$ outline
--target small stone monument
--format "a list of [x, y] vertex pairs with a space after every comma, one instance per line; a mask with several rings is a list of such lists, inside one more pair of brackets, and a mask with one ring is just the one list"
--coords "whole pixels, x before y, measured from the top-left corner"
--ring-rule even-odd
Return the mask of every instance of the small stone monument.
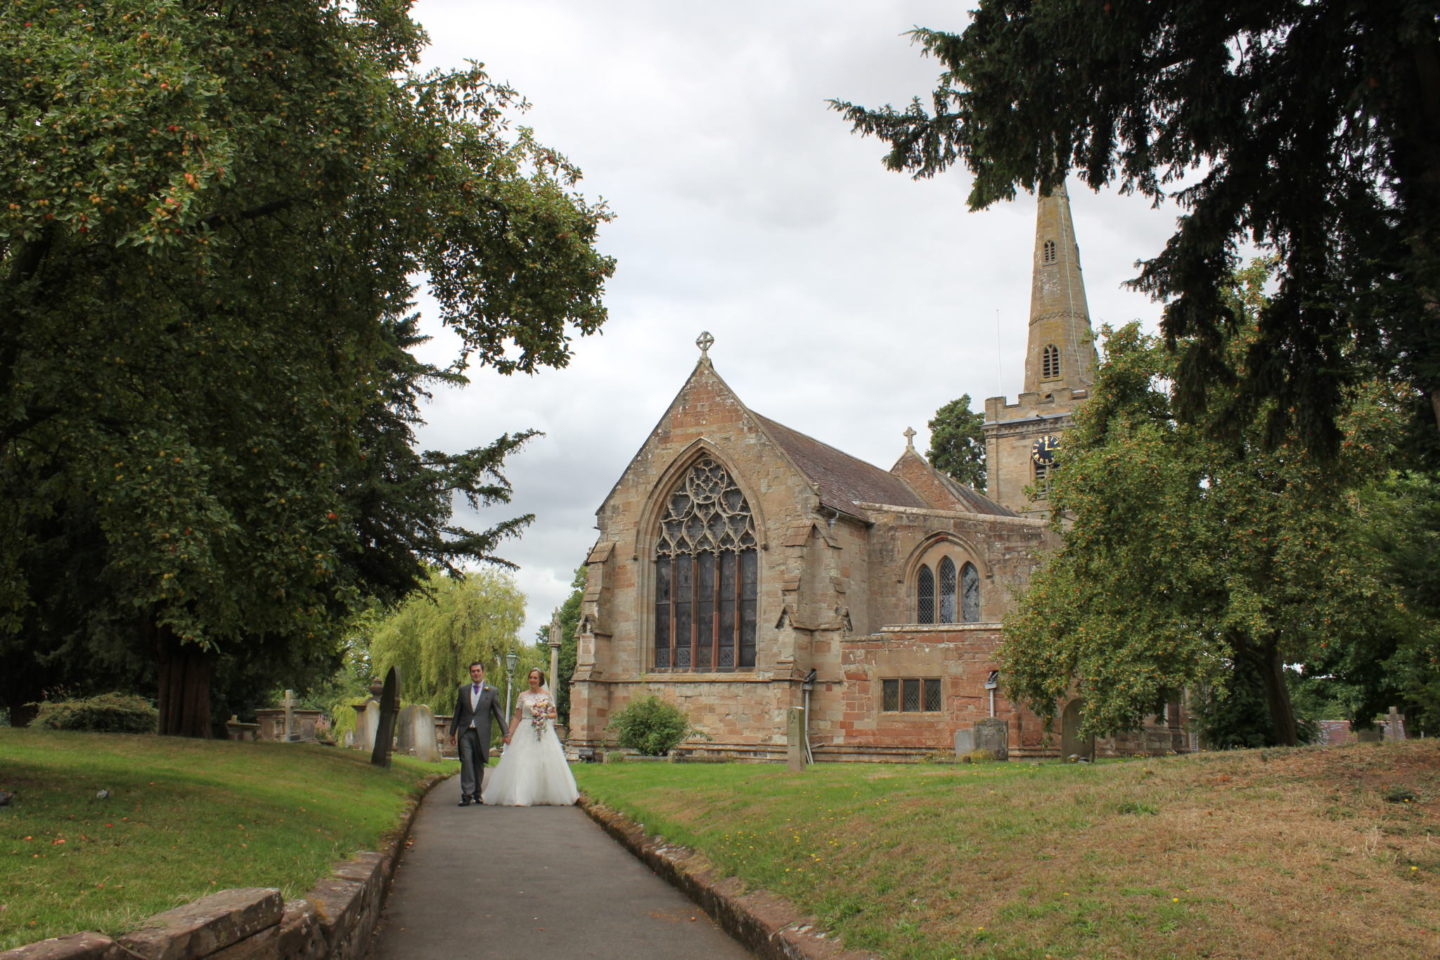
[[[387, 768], [390, 764], [390, 755], [394, 744], [395, 726], [398, 713], [399, 688], [399, 679], [398, 668], [392, 666], [387, 673], [383, 686], [378, 707], [376, 732], [371, 757], [372, 764]], [[367, 708], [367, 715], [371, 712]]]
[[954, 753], [958, 757], [971, 753], [976, 749], [975, 731], [971, 729], [961, 729], [954, 732]]
[[1003, 761], [1008, 759], [1008, 721], [997, 718], [984, 718], [974, 724], [974, 741], [976, 749], [989, 751], [995, 759]]
[[805, 727], [806, 719], [804, 707], [791, 707], [787, 715], [787, 767], [793, 771], [802, 771], [806, 768], [805, 743]]
[[416, 757], [422, 761], [437, 762], [441, 759], [435, 736], [435, 719], [429, 707], [423, 704], [413, 704], [404, 708], [399, 712], [396, 745], [396, 750]]
[[1403, 715], [1399, 714], [1397, 707], [1391, 705], [1383, 724], [1383, 739], [1387, 741], [1406, 740], [1406, 734]]

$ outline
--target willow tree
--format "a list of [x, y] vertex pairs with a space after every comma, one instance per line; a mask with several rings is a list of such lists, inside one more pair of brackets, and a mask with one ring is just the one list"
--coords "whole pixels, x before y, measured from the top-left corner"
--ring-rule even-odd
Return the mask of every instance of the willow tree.
[[[522, 644], [518, 635], [524, 619], [525, 598], [509, 574], [491, 569], [468, 572], [451, 578], [436, 571], [422, 591], [416, 593], [370, 627], [369, 655], [376, 674], [382, 676], [392, 667], [399, 667], [403, 697], [407, 702], [428, 704], [437, 715], [447, 715], [453, 710], [456, 685], [468, 679], [467, 665], [478, 660], [487, 667], [487, 682], [503, 690], [507, 679], [496, 668], [508, 653], [524, 657], [524, 671], [539, 661], [533, 649]], [[515, 681], [523, 688], [523, 671]]]
[[[268, 658], [277, 650], [314, 663], [330, 655], [345, 617], [367, 595], [394, 601], [423, 581], [427, 563], [484, 559], [524, 518], [489, 531], [465, 531], [449, 522], [453, 499], [506, 500], [503, 457], [525, 438], [523, 431], [462, 454], [415, 451], [417, 403], [437, 380], [459, 381], [467, 364], [523, 373], [566, 364], [572, 337], [597, 331], [605, 316], [600, 294], [613, 266], [593, 245], [606, 212], [576, 194], [577, 168], [512, 122], [521, 98], [473, 64], [456, 71], [417, 71], [426, 39], [401, 0], [283, 0], [258, 8], [230, 0], [115, 0], [102, 4], [13, 0], [0, 21], [0, 293], [0, 673], [12, 711], [58, 682], [110, 672], [157, 688], [165, 733], [206, 734], [210, 677], [222, 658]], [[449, 369], [428, 368], [412, 355], [417, 281], [462, 347]]]
[[[1370, 377], [1369, 363], [1379, 362], [1407, 383], [1414, 413], [1430, 421], [1422, 440], [1435, 452], [1440, 413], [1440, 4], [1433, 0], [1403, 2], [1203, 0], [981, 0], [962, 34], [918, 28], [912, 36], [942, 67], [928, 104], [917, 97], [902, 110], [835, 103], [858, 131], [888, 141], [887, 166], [928, 178], [962, 161], [974, 175], [969, 204], [982, 209], [1023, 189], [1052, 189], [1072, 170], [1095, 189], [1107, 184], [1160, 199], [1173, 190], [1184, 212], [1165, 249], [1144, 264], [1134, 284], [1165, 302], [1163, 329], [1170, 344], [1190, 341], [1176, 376], [1181, 413], [1189, 414], [1216, 400], [1230, 412], [1221, 425], [1239, 431], [1263, 408], [1272, 443], [1295, 430], [1318, 450], [1334, 452], [1348, 386]], [[1258, 319], [1242, 375], [1226, 361], [1223, 292], [1245, 242], [1260, 243], [1278, 255], [1277, 290]]]

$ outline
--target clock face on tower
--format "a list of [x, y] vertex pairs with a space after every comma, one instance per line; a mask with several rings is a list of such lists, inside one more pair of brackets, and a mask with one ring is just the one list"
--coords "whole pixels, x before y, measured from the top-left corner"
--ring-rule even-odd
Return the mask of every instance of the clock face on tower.
[[1058, 449], [1060, 442], [1059, 438], [1054, 436], [1046, 436], [1036, 440], [1032, 446], [1031, 460], [1037, 465], [1048, 466], [1054, 462], [1056, 450]]

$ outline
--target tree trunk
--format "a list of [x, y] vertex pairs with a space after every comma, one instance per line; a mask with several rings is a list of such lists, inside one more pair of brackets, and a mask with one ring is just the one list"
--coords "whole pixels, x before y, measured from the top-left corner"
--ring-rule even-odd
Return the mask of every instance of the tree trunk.
[[1298, 742], [1298, 731], [1293, 708], [1284, 672], [1284, 662], [1277, 649], [1272, 644], [1266, 646], [1261, 653], [1261, 673], [1267, 703], [1272, 723], [1272, 731], [1276, 744], [1282, 746], [1296, 746]]
[[158, 734], [207, 738], [212, 737], [210, 688], [214, 665], [212, 656], [197, 645], [181, 641], [169, 628], [151, 626], [156, 645], [159, 671], [158, 701], [159, 717]]

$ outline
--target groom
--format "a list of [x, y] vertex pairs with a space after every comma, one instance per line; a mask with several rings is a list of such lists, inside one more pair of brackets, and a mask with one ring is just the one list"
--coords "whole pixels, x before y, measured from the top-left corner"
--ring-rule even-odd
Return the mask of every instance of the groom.
[[[452, 745], [456, 745], [461, 763], [461, 799], [458, 806], [480, 803], [484, 771], [488, 761], [491, 715], [499, 722], [501, 731], [506, 731], [506, 719], [498, 702], [498, 691], [484, 683], [484, 665], [477, 661], [468, 665], [472, 682], [459, 685], [455, 710], [451, 723], [449, 739]], [[507, 734], [503, 741], [510, 742]]]

